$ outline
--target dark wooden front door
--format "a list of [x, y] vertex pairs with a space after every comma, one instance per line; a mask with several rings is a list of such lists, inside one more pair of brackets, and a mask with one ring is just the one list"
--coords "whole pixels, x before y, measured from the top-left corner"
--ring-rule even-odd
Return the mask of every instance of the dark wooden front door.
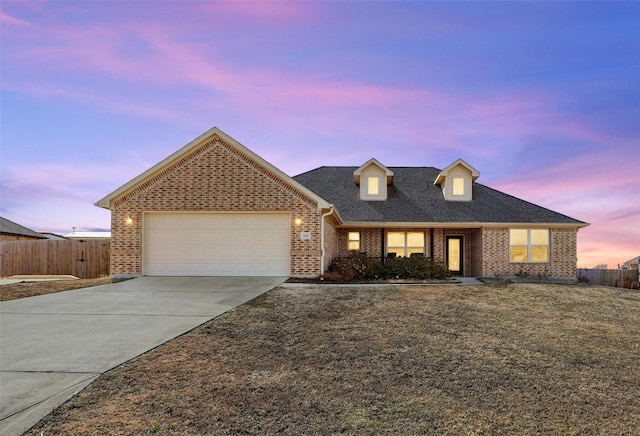
[[464, 267], [463, 263], [464, 257], [463, 249], [464, 245], [462, 236], [446, 236], [446, 258], [447, 266], [450, 271], [453, 275], [462, 275], [464, 270], [463, 267]]

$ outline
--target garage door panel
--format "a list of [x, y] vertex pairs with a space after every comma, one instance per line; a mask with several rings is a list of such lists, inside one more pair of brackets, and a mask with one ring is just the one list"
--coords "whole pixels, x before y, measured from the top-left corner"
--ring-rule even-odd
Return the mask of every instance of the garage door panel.
[[144, 274], [149, 275], [289, 275], [289, 213], [272, 214], [164, 213], [150, 213], [145, 215], [143, 236], [144, 240]]

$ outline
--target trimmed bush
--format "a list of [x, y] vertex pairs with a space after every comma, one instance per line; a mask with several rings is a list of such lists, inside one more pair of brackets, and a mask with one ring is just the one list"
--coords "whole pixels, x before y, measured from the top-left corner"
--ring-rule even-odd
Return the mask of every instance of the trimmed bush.
[[328, 269], [328, 274], [325, 274], [325, 279], [335, 281], [343, 282], [357, 280], [365, 278], [366, 264], [366, 259], [362, 256], [352, 256], [350, 257], [344, 257], [336, 258], [330, 265]]
[[450, 277], [451, 275], [444, 262], [421, 256], [389, 258], [383, 263], [380, 258], [369, 258], [359, 255], [335, 258], [328, 268], [328, 272], [324, 276], [326, 280], [345, 282], [356, 280], [395, 279], [416, 279], [420, 280], [431, 279], [444, 279]]

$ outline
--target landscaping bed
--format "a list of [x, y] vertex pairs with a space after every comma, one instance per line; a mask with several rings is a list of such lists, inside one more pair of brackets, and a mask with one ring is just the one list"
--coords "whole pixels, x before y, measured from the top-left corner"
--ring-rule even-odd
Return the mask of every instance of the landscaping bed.
[[640, 424], [640, 293], [612, 288], [540, 284], [503, 284], [475, 286], [307, 286], [281, 287], [227, 313], [107, 373], [40, 422], [29, 434], [407, 434], [636, 434]]

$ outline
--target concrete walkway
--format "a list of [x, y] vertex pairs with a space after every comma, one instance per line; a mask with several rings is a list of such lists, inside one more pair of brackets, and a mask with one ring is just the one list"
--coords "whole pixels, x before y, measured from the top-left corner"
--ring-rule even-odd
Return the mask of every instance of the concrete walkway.
[[458, 284], [471, 285], [482, 285], [485, 283], [473, 277], [454, 277], [452, 280]]
[[0, 303], [0, 435], [7, 436], [22, 434], [52, 410], [89, 384], [99, 375], [211, 319], [272, 289], [285, 281], [285, 277], [144, 277], [118, 283], [27, 298]]

